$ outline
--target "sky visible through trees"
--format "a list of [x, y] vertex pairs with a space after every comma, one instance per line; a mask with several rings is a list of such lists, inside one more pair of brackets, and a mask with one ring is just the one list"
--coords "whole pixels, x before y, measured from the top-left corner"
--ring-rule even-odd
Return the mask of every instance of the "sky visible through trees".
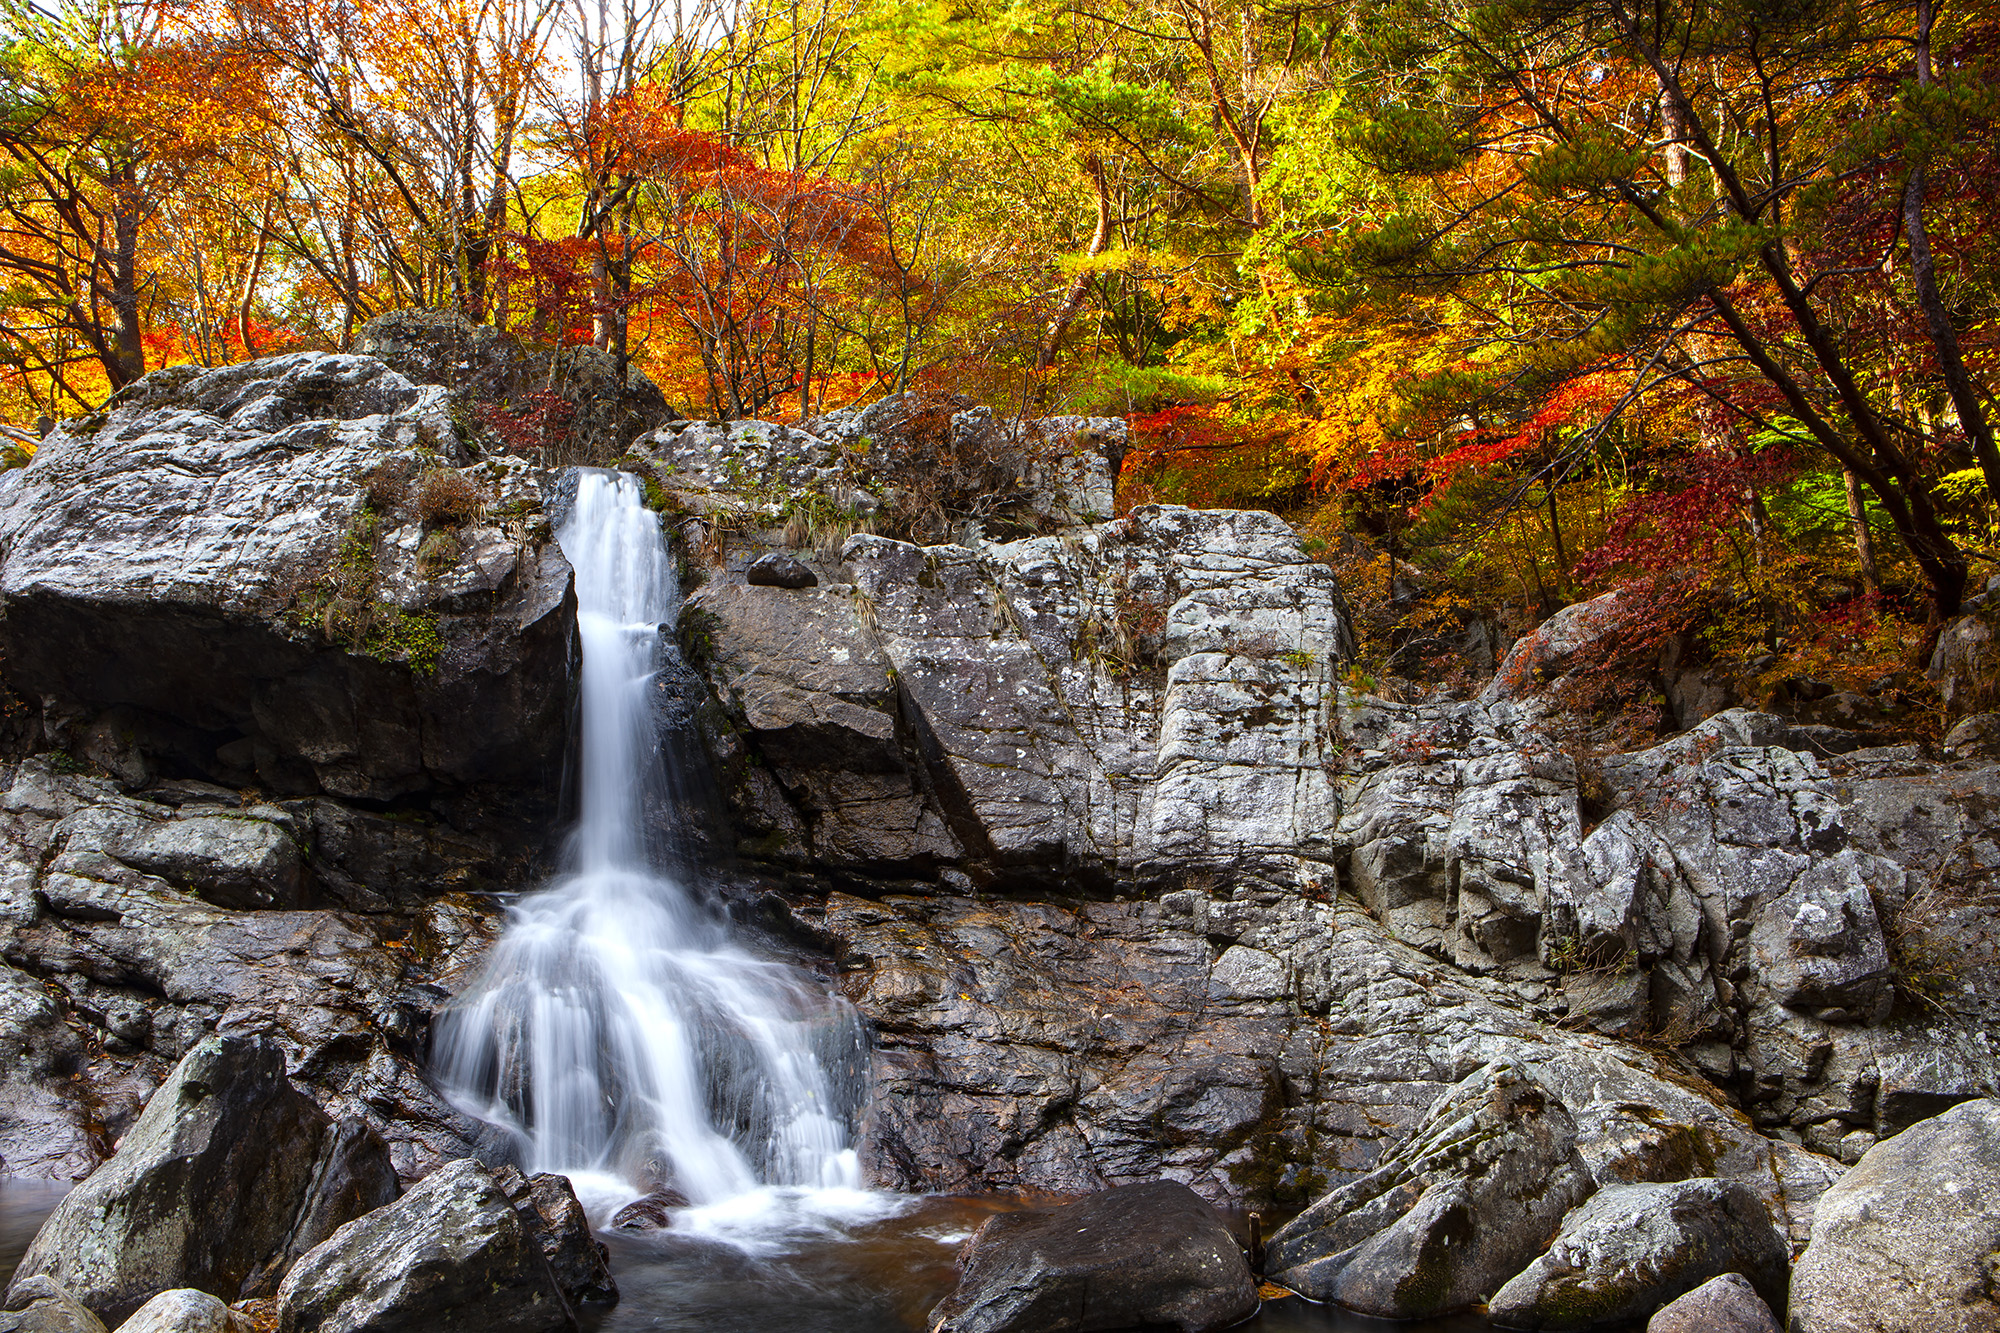
[[961, 394], [1008, 411], [1094, 412], [1131, 423], [1120, 501], [1270, 507], [1296, 522], [1343, 575], [1363, 633], [1357, 677], [1449, 681], [1490, 625], [1504, 637], [1570, 603], [1617, 588], [1640, 592], [1603, 674], [1626, 694], [1661, 659], [1735, 663], [1750, 693], [1829, 683], [1922, 712], [1921, 663], [1939, 627], [1992, 575], [2000, 473], [1994, 205], [2000, 144], [2000, 12], [1933, 0], [1132, 0], [440, 0], [0, 0], [0, 420], [85, 416], [150, 369], [348, 345], [369, 317], [408, 306], [448, 308], [533, 344], [588, 344], [646, 371], [688, 415], [792, 420], [889, 393]]

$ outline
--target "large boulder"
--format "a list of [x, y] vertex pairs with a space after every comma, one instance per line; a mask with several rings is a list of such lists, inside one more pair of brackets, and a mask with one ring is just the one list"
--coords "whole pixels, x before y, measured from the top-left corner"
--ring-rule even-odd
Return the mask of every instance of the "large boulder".
[[462, 1159], [434, 1173], [394, 1203], [345, 1225], [294, 1265], [279, 1292], [279, 1333], [560, 1333], [577, 1328], [575, 1318], [541, 1247], [495, 1175], [475, 1161]]
[[1629, 1323], [1724, 1273], [1745, 1274], [1764, 1298], [1782, 1303], [1791, 1252], [1758, 1194], [1739, 1181], [1694, 1180], [1626, 1185], [1603, 1189], [1567, 1217], [1549, 1250], [1504, 1285], [1488, 1303], [1492, 1322], [1507, 1328], [1574, 1330]]
[[95, 1314], [80, 1303], [64, 1288], [46, 1276], [37, 1276], [15, 1281], [0, 1306], [0, 1333], [105, 1333], [105, 1325]]
[[543, 814], [554, 800], [575, 659], [570, 575], [543, 516], [544, 477], [516, 458], [473, 459], [456, 437], [443, 389], [415, 384], [372, 357], [301, 352], [213, 370], [182, 366], [155, 372], [121, 394], [105, 412], [56, 428], [30, 465], [0, 475], [0, 643], [8, 686], [39, 709], [40, 743], [79, 747], [131, 783], [166, 768], [281, 795], [456, 802], [460, 822], [518, 836], [521, 813]]
[[1087, 1333], [1143, 1327], [1203, 1333], [1238, 1322], [1258, 1308], [1257, 1285], [1238, 1246], [1214, 1208], [1181, 1184], [1163, 1181], [1113, 1189], [1060, 1208], [997, 1214], [982, 1225], [961, 1256], [959, 1286], [931, 1313], [930, 1333]]
[[1593, 1181], [1576, 1147], [1577, 1127], [1567, 1108], [1518, 1065], [1496, 1064], [1481, 1069], [1442, 1096], [1416, 1131], [1371, 1173], [1326, 1195], [1272, 1236], [1265, 1262], [1273, 1280], [1302, 1294], [1382, 1318], [1416, 1319], [1463, 1311], [1484, 1300], [1535, 1256], [1565, 1214], [1591, 1192]]
[[612, 1304], [618, 1300], [618, 1289], [609, 1268], [607, 1248], [593, 1236], [589, 1220], [566, 1177], [549, 1172], [526, 1176], [512, 1166], [496, 1170], [495, 1177], [544, 1257], [559, 1289], [571, 1304]]
[[1716, 1277], [1673, 1301], [1655, 1313], [1647, 1325], [1646, 1333], [1783, 1333], [1771, 1309], [1747, 1278], [1736, 1272]]
[[2000, 1099], [1964, 1103], [1873, 1146], [1819, 1202], [1808, 1247], [1795, 1266], [1790, 1287], [1789, 1329], [1794, 1333], [1984, 1333], [2000, 1323]]
[[397, 1187], [386, 1149], [370, 1130], [338, 1125], [289, 1083], [278, 1047], [263, 1037], [213, 1037], [194, 1047], [157, 1091], [113, 1158], [67, 1195], [46, 1221], [21, 1261], [12, 1290], [37, 1277], [54, 1278], [92, 1310], [119, 1321], [159, 1292], [188, 1286], [234, 1298], [269, 1294], [292, 1257], [317, 1243], [336, 1226], [393, 1198]]

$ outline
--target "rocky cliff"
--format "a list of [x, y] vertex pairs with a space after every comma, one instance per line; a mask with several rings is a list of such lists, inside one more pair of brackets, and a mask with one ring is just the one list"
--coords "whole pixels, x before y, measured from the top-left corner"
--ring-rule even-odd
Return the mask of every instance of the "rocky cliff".
[[[1004, 422], [962, 403], [896, 400], [789, 428], [750, 423], [605, 424], [617, 465], [640, 474], [681, 552], [688, 593], [658, 692], [707, 795], [708, 876], [739, 916], [826, 971], [872, 1024], [874, 1090], [861, 1146], [874, 1179], [897, 1189], [1077, 1192], [1167, 1176], [1218, 1202], [1291, 1209], [1334, 1195], [1411, 1219], [1472, 1152], [1453, 1125], [1532, 1104], [1576, 1201], [1622, 1188], [1712, 1178], [1767, 1207], [1797, 1245], [1819, 1196], [1874, 1144], [2000, 1082], [1990, 904], [2000, 782], [1988, 717], [1963, 723], [1941, 751], [1735, 709], [1642, 751], [1609, 754], [1534, 692], [1592, 621], [1584, 608], [1525, 641], [1482, 697], [1396, 704], [1348, 687], [1348, 618], [1334, 578], [1273, 515], [1149, 506], [1113, 516], [1118, 421]], [[292, 1077], [336, 1115], [369, 1119], [406, 1179], [494, 1145], [423, 1083], [428, 1020], [493, 932], [493, 889], [521, 885], [554, 833], [574, 661], [568, 572], [548, 533], [563, 481], [476, 429], [403, 332], [376, 357], [313, 354], [151, 377], [101, 417], [65, 425], [0, 486], [0, 632], [14, 756], [0, 771], [8, 1170], [74, 1176], [98, 1161], [172, 1063], [211, 1030], [272, 1033]], [[1301, 1272], [1332, 1253], [1298, 1239]]]

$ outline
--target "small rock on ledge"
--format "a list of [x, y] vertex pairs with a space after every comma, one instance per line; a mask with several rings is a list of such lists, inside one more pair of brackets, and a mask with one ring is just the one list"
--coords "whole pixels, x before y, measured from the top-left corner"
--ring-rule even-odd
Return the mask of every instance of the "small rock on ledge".
[[796, 557], [782, 552], [773, 552], [757, 558], [748, 565], [746, 576], [749, 585], [794, 589], [814, 587], [820, 582], [812, 570]]
[[1161, 1181], [1112, 1189], [1058, 1209], [1001, 1214], [984, 1223], [962, 1256], [960, 1286], [931, 1313], [931, 1333], [1074, 1333], [1143, 1327], [1203, 1333], [1232, 1325], [1258, 1308], [1257, 1286], [1235, 1241], [1212, 1206], [1178, 1182]]

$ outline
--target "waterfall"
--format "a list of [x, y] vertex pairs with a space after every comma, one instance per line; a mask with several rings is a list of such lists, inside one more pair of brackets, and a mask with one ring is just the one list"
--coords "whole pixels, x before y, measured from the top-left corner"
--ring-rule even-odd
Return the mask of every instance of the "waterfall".
[[566, 848], [566, 873], [519, 903], [481, 978], [440, 1020], [434, 1047], [434, 1074], [459, 1106], [516, 1134], [527, 1170], [560, 1172], [615, 1197], [671, 1187], [696, 1205], [714, 1205], [766, 1186], [857, 1189], [860, 1170], [847, 1138], [856, 1081], [835, 1072], [858, 1063], [862, 1032], [854, 1012], [799, 969], [750, 953], [735, 939], [727, 921], [659, 865], [648, 844], [645, 813], [672, 784], [656, 718], [656, 680], [679, 599], [674, 565], [636, 478], [584, 469], [557, 539], [575, 572], [582, 667], [577, 826]]

